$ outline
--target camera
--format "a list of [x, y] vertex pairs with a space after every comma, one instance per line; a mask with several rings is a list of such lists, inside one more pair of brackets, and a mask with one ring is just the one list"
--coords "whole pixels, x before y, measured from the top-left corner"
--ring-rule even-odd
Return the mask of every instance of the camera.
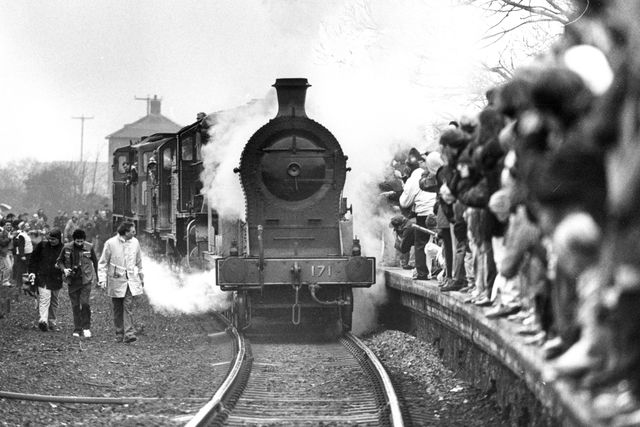
[[81, 274], [81, 270], [79, 265], [76, 265], [71, 267], [71, 271], [67, 277], [79, 277]]

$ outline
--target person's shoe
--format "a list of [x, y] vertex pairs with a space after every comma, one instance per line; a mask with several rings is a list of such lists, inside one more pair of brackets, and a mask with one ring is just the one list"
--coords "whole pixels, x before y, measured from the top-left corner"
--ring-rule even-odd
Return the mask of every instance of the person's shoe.
[[138, 338], [134, 335], [130, 335], [132, 336], [126, 336], [124, 339], [124, 343], [131, 343], [136, 341], [137, 339]]
[[91, 332], [89, 329], [84, 329], [83, 332], [83, 337], [87, 338], [91, 338], [92, 337], [92, 333]]
[[492, 303], [490, 299], [486, 297], [481, 297], [481, 298], [477, 300], [473, 303], [477, 306], [484, 307], [490, 306]]
[[414, 274], [413, 280], [429, 280], [429, 275], [427, 274], [416, 274], [415, 276]]
[[561, 337], [555, 337], [545, 342], [542, 348], [544, 358], [547, 360], [553, 359], [557, 357], [565, 351], [566, 347]]
[[440, 291], [443, 292], [459, 291], [460, 290], [465, 286], [464, 282], [452, 280], [450, 283], [440, 288]]
[[55, 324], [49, 324], [48, 327], [49, 330], [53, 332], [57, 332], [61, 329]]
[[545, 331], [541, 331], [536, 334], [531, 336], [525, 337], [523, 340], [526, 345], [531, 345], [540, 346], [544, 345], [546, 338], [547, 335]]
[[123, 342], [124, 340], [124, 336], [120, 334], [116, 334], [115, 342]]
[[520, 328], [517, 330], [517, 334], [522, 335], [529, 336], [538, 334], [541, 330], [539, 326], [535, 325], [531, 325], [529, 326], [524, 326]]
[[561, 355], [548, 364], [553, 378], [562, 377], [577, 377], [598, 366], [599, 360], [591, 354], [592, 346], [589, 340], [581, 339]]
[[486, 313], [485, 316], [490, 319], [505, 317], [516, 313], [521, 310], [521, 306], [498, 306], [498, 307]]
[[514, 314], [508, 316], [508, 320], [516, 322], [520, 321], [521, 322], [525, 319], [532, 315], [529, 311], [525, 310], [520, 310], [520, 311]]
[[448, 277], [444, 277], [443, 280], [438, 282], [438, 286], [441, 288], [448, 285], [451, 281], [452, 279]]
[[442, 272], [442, 268], [438, 267], [437, 266], [429, 275], [431, 280], [432, 279], [437, 279], [438, 275]]
[[73, 332], [72, 336], [75, 337], [79, 337], [81, 336], [80, 332]]
[[409, 264], [405, 265], [404, 266], [403, 264], [402, 269], [407, 270], [411, 270], [415, 267], [413, 265]]
[[48, 330], [48, 326], [47, 322], [41, 321], [38, 324], [39, 329], [44, 332], [46, 332]]

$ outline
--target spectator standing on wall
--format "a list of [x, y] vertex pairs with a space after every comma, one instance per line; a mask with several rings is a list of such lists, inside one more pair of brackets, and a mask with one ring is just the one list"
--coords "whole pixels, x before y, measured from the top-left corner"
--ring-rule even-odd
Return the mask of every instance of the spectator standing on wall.
[[410, 263], [410, 253], [414, 243], [414, 231], [410, 224], [415, 224], [415, 218], [410, 219], [402, 215], [395, 215], [390, 222], [390, 226], [393, 230], [395, 235], [395, 240], [394, 247], [398, 252], [401, 263], [401, 268], [409, 270], [414, 268]]
[[[412, 148], [409, 154], [408, 164], [414, 168], [411, 174], [405, 183], [404, 188], [399, 200], [401, 208], [408, 208], [412, 207], [416, 215], [416, 224], [421, 227], [427, 228], [427, 218], [433, 215], [433, 209], [436, 199], [436, 194], [424, 191], [420, 189], [419, 182], [424, 171], [426, 158], [416, 149]], [[425, 253], [425, 248], [430, 236], [414, 228], [414, 237], [415, 259], [416, 272], [414, 276], [414, 280], [428, 280], [430, 276]]]
[[62, 275], [60, 271], [56, 266], [57, 260], [62, 248], [62, 232], [57, 228], [53, 228], [48, 234], [46, 239], [42, 240], [35, 248], [29, 262], [29, 271], [34, 275], [35, 281], [38, 287], [38, 297], [39, 317], [38, 326], [43, 332], [48, 330], [57, 331], [56, 316], [58, 305], [58, 296], [59, 292], [62, 287]]
[[73, 336], [78, 337], [83, 336], [89, 339], [92, 335], [90, 330], [91, 318], [91, 311], [89, 301], [92, 285], [96, 282], [97, 270], [97, 258], [91, 244], [85, 242], [86, 238], [86, 233], [81, 229], [76, 229], [72, 235], [72, 241], [65, 244], [57, 260], [56, 265], [64, 274], [64, 281], [67, 285], [73, 313], [74, 323], [74, 329]]
[[142, 266], [142, 255], [139, 243], [135, 237], [136, 231], [135, 226], [132, 222], [124, 221], [119, 225], [116, 236], [110, 238], [105, 243], [99, 263], [99, 285], [103, 290], [106, 286], [108, 294], [112, 299], [114, 323], [117, 340], [129, 343], [137, 340], [133, 319], [133, 297], [143, 293], [144, 281]]

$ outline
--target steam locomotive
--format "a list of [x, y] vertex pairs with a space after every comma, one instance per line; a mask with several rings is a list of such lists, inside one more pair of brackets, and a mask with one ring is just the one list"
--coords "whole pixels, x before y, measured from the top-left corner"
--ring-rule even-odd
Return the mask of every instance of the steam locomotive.
[[[347, 171], [347, 159], [335, 137], [323, 126], [307, 117], [305, 110], [307, 79], [277, 79], [275, 85], [279, 110], [276, 116], [255, 132], [244, 147], [238, 169], [246, 203], [246, 223], [235, 236], [226, 235], [231, 240], [229, 255], [215, 260], [217, 284], [223, 291], [234, 291], [233, 320], [239, 329], [248, 328], [255, 313], [266, 312], [270, 318], [283, 317], [295, 325], [338, 319], [342, 330], [352, 329], [353, 287], [369, 287], [375, 283], [375, 257], [362, 257], [359, 240], [353, 238], [353, 226], [346, 199], [342, 197]], [[239, 242], [247, 242], [243, 251], [239, 247]]]
[[219, 230], [217, 214], [208, 208], [205, 198], [200, 192], [203, 186], [199, 176], [203, 169], [202, 156], [202, 147], [208, 143], [212, 118], [200, 112], [195, 122], [174, 133], [159, 133], [144, 138], [138, 143], [116, 149], [113, 154], [112, 172], [113, 176], [113, 229], [115, 230], [120, 222], [127, 220], [134, 222], [142, 245], [155, 256], [165, 259], [173, 264], [190, 267], [203, 267], [203, 254], [210, 251], [209, 241], [215, 242], [215, 230]]
[[341, 197], [347, 171], [347, 159], [335, 137], [325, 127], [305, 116], [305, 100], [308, 84], [306, 79], [277, 79], [275, 85], [279, 107], [276, 117], [256, 131], [244, 148], [238, 169], [246, 203], [246, 221], [221, 218], [201, 194], [202, 148], [210, 143], [209, 130], [216, 125], [216, 115], [199, 114], [196, 121], [175, 133], [158, 133], [142, 139], [139, 143], [116, 149], [113, 154], [113, 229], [123, 220], [135, 222], [141, 244], [152, 254], [172, 264], [189, 268], [208, 268], [215, 264], [217, 284], [223, 291], [233, 292], [234, 303], [230, 314], [239, 330], [248, 328], [255, 313], [265, 313], [271, 319], [283, 316], [289, 324], [322, 323], [336, 319], [343, 330], [352, 329], [353, 287], [368, 287], [375, 283], [375, 257], [362, 257], [359, 240], [353, 238], [353, 225], [346, 198]]

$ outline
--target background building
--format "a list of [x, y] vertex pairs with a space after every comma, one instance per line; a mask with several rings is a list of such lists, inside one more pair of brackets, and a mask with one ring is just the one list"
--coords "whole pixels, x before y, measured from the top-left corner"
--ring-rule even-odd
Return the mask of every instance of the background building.
[[[157, 133], [174, 133], [183, 127], [161, 114], [161, 100], [155, 95], [147, 100], [147, 115], [136, 121], [129, 124], [105, 137], [108, 141], [108, 163], [111, 164], [111, 158], [115, 149], [131, 144], [135, 144], [145, 137]], [[108, 172], [108, 191], [110, 196], [112, 191], [112, 174]]]

